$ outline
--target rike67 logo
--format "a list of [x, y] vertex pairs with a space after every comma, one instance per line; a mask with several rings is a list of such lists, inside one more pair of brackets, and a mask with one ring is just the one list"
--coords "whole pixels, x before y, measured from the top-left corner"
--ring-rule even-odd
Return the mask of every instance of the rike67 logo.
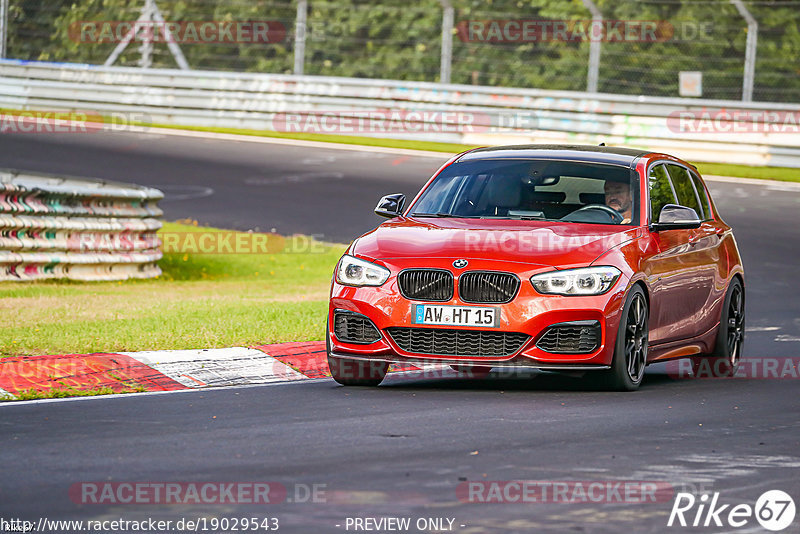
[[744, 503], [733, 505], [719, 503], [719, 491], [710, 496], [705, 493], [698, 498], [693, 494], [681, 492], [676, 495], [668, 521], [667, 526], [694, 527], [726, 527], [741, 528], [753, 525], [754, 518], [764, 529], [775, 532], [782, 531], [794, 523], [796, 511], [795, 504], [791, 496], [780, 490], [769, 490], [762, 494], [756, 501], [754, 506]]

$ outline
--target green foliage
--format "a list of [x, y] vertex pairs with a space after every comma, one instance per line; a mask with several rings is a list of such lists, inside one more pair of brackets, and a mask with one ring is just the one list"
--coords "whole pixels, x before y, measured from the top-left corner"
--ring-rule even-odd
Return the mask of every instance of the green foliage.
[[0, 402], [18, 401], [48, 399], [75, 397], [82, 397], [143, 392], [147, 389], [140, 385], [136, 385], [131, 388], [124, 388], [120, 391], [116, 391], [109, 387], [104, 387], [87, 390], [80, 390], [72, 387], [62, 388], [55, 388], [43, 390], [38, 390], [33, 388], [19, 392], [14, 396], [6, 396], [0, 397]]
[[[747, 32], [745, 22], [728, 0], [694, 1], [657, 0], [645, 2], [633, 0], [595, 0], [607, 20], [659, 21], [665, 39], [657, 42], [602, 42], [599, 88], [603, 92], [678, 97], [678, 72], [684, 70], [703, 71], [704, 98], [740, 99]], [[309, 0], [305, 68], [306, 74], [430, 81], [439, 80], [442, 12], [439, 0], [378, 0]], [[544, 40], [533, 42], [465, 42], [454, 36], [452, 79], [455, 83], [571, 90], [583, 90], [586, 86], [589, 43]], [[114, 43], [82, 43], [69, 32], [80, 21], [131, 21], [137, 18], [144, 0], [11, 0], [9, 55], [19, 59], [103, 63], [114, 48]], [[296, 2], [289, 0], [156, 0], [167, 21], [229, 20], [234, 21], [276, 20], [282, 22], [287, 31], [285, 40], [269, 44], [185, 44], [181, 46], [192, 68], [254, 72], [291, 73], [293, 67]], [[796, 1], [764, 0], [746, 3], [759, 23], [755, 100], [800, 102], [800, 10]], [[580, 0], [451, 0], [456, 13], [454, 22], [546, 19], [589, 21], [591, 15]], [[155, 46], [154, 67], [176, 67], [164, 43]], [[135, 42], [123, 54], [117, 64], [136, 65], [140, 53]]]

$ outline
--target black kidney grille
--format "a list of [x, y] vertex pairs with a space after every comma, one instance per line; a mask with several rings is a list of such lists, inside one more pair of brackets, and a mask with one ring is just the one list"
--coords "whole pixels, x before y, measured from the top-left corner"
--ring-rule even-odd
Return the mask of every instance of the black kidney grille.
[[459, 330], [424, 328], [393, 327], [386, 330], [394, 341], [402, 350], [411, 353], [446, 356], [506, 357], [516, 353], [528, 340], [529, 336], [521, 333], [475, 330]]
[[459, 296], [462, 301], [472, 303], [507, 303], [513, 299], [520, 287], [520, 280], [514, 275], [509, 273], [489, 272], [483, 272], [475, 271], [462, 274], [459, 280]]
[[565, 353], [576, 354], [593, 352], [600, 345], [601, 333], [600, 324], [596, 320], [571, 323], [564, 323], [551, 326], [537, 343], [537, 347], [549, 353]]
[[454, 281], [452, 273], [443, 270], [421, 269], [403, 270], [398, 276], [398, 282], [401, 293], [405, 298], [414, 300], [437, 301], [445, 302], [453, 299], [454, 287]]
[[373, 343], [381, 338], [379, 331], [371, 321], [367, 317], [354, 313], [336, 311], [334, 315], [334, 332], [336, 336], [340, 341], [360, 344]]

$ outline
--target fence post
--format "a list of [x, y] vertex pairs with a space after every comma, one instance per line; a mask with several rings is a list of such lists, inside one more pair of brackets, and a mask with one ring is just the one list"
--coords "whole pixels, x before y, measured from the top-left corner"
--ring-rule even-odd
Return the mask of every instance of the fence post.
[[[151, 31], [145, 31], [143, 40], [139, 47], [140, 57], [138, 64], [140, 68], [149, 69], [152, 65], [152, 58], [154, 49], [153, 36]], [[154, 16], [155, 6], [154, 0], [145, 0], [145, 6], [142, 12], [142, 15], [139, 20], [145, 19], [144, 20], [152, 29], [152, 23], [155, 18]]]
[[[594, 93], [598, 91], [599, 70], [601, 51], [601, 40], [599, 39], [590, 37], [590, 46], [587, 79], [587, 92]], [[602, 26], [603, 17], [602, 13], [597, 6], [592, 0], [582, 0], [583, 5], [592, 13], [592, 26]], [[591, 36], [595, 32], [590, 32]]]
[[440, 65], [440, 83], [451, 83], [451, 77], [453, 38], [454, 10], [450, 0], [439, 0], [443, 8], [442, 31], [441, 56]]
[[754, 78], [757, 53], [758, 23], [743, 3], [742, 0], [730, 0], [747, 23], [746, 54], [744, 68], [742, 101], [751, 102], [753, 97]]
[[307, 18], [308, 0], [298, 0], [295, 30], [294, 70], [293, 71], [295, 75], [304, 75], [305, 48], [307, 35]]
[[8, 22], [9, 0], [0, 0], [0, 59], [5, 59], [7, 52], [8, 28]]
[[160, 23], [164, 29], [166, 42], [169, 49], [180, 69], [185, 70], [190, 70], [188, 63], [171, 31], [166, 24], [165, 20], [154, 0], [145, 0], [140, 16], [135, 25], [118, 44], [106, 60], [103, 66], [112, 66], [123, 52], [136, 37], [139, 31], [144, 29], [146, 35], [139, 49], [141, 57], [138, 63], [141, 68], [150, 68], [152, 64], [153, 43], [152, 32], [147, 30], [148, 26], [152, 30], [153, 21]]

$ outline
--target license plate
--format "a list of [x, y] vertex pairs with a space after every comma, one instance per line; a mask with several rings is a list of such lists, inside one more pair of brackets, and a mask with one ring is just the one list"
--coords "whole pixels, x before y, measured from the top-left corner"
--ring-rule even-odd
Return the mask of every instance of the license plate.
[[481, 307], [468, 307], [431, 305], [415, 304], [414, 323], [417, 324], [488, 327], [495, 327], [499, 326], [499, 316], [497, 308]]

